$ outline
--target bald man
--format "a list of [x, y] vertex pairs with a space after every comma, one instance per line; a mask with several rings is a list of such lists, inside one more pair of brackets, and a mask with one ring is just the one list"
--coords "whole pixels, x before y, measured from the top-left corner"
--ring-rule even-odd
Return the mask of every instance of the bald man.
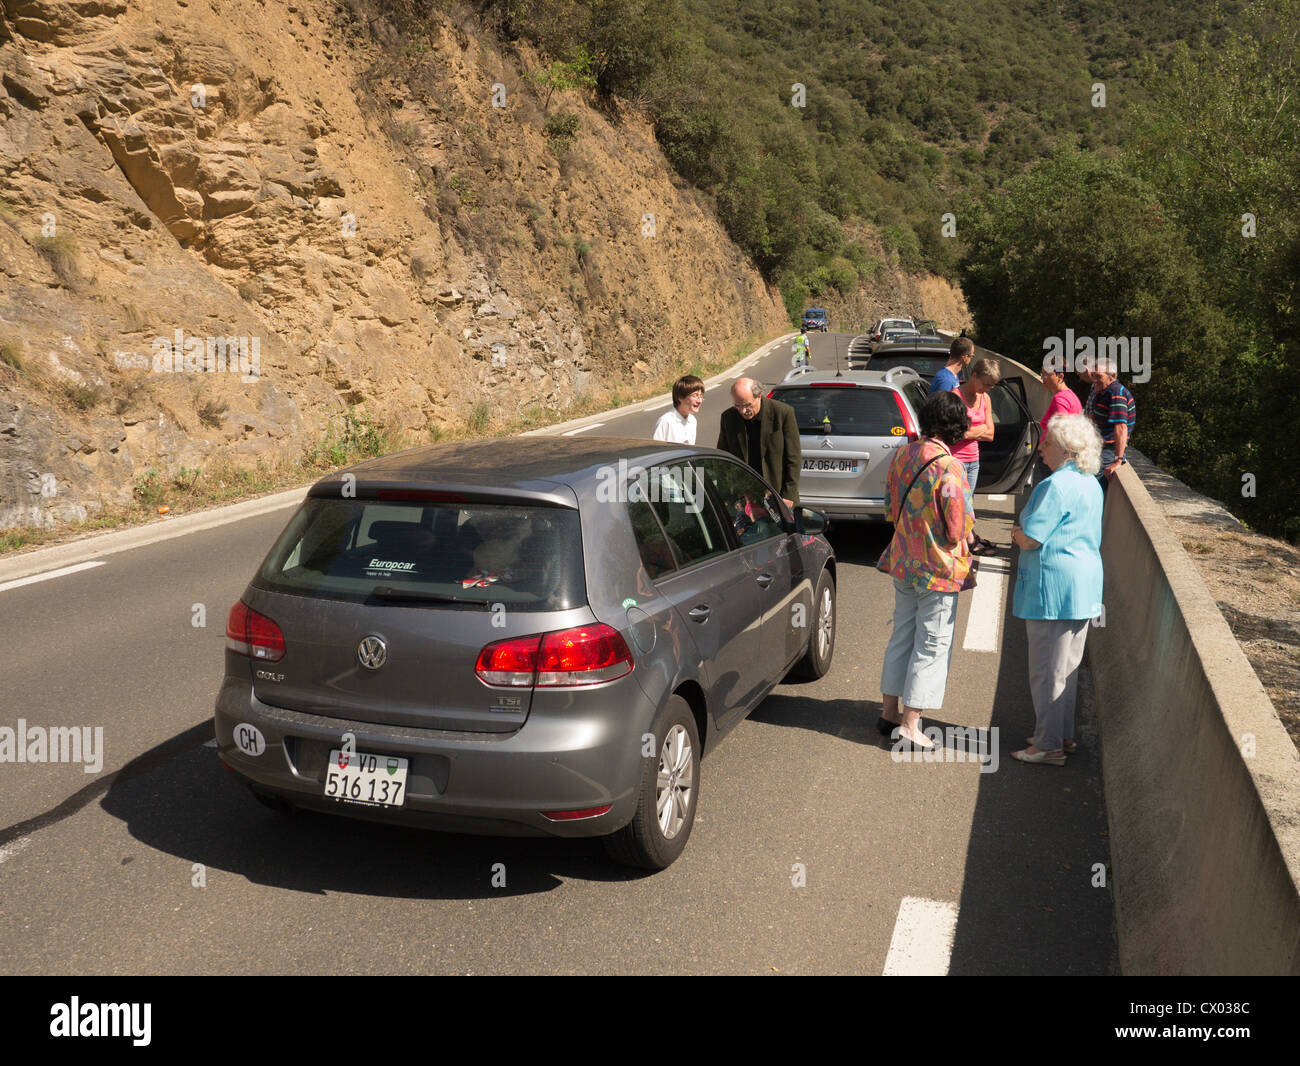
[[740, 378], [733, 385], [731, 391], [732, 407], [722, 413], [717, 447], [730, 453], [750, 465], [773, 485], [790, 508], [798, 503], [798, 484], [802, 461], [801, 443], [794, 409], [775, 399], [763, 397], [761, 384], [751, 378]]

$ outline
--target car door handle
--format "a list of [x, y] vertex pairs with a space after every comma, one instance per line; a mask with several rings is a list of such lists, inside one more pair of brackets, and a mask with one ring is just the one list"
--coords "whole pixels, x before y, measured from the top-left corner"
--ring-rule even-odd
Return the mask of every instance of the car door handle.
[[765, 589], [769, 587], [773, 580], [773, 576], [769, 573], [761, 573], [756, 576], [756, 580], [759, 587]]
[[699, 605], [689, 611], [688, 614], [692, 621], [699, 622], [703, 622], [708, 619], [711, 610], [709, 606], [705, 605]]

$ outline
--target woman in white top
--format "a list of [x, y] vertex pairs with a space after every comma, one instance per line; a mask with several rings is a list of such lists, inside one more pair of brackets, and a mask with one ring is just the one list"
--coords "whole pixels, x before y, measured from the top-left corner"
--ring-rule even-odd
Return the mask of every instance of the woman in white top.
[[675, 381], [672, 392], [674, 408], [660, 417], [656, 423], [653, 433], [654, 440], [694, 445], [696, 441], [697, 421], [695, 416], [701, 407], [704, 394], [704, 382], [694, 375], [686, 375]]

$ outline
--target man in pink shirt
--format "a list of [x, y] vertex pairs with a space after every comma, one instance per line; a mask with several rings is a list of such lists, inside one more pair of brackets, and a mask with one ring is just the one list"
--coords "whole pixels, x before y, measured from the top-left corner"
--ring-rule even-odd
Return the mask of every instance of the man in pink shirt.
[[[1082, 413], [1082, 406], [1077, 396], [1067, 385], [1063, 370], [1058, 360], [1048, 356], [1043, 362], [1040, 378], [1042, 382], [1052, 395], [1044, 415], [1040, 423], [1040, 452], [1042, 441], [1046, 440], [1048, 425], [1052, 418], [1059, 414], [1073, 414]], [[1051, 469], [1043, 462], [1041, 455], [1036, 459], [1033, 480], [1035, 486], [1051, 474]], [[1080, 372], [1083, 377], [1085, 372], [1081, 366]]]

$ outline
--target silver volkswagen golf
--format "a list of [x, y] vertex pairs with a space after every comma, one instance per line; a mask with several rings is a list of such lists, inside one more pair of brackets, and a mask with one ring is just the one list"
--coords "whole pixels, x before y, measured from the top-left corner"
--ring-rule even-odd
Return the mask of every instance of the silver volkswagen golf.
[[718, 450], [617, 439], [518, 438], [424, 447], [352, 466], [314, 484], [228, 617], [225, 677], [214, 712], [218, 755], [265, 803], [472, 833], [604, 837], [611, 856], [629, 864], [663, 869], [680, 854], [692, 829], [700, 784], [700, 760], [792, 670], [814, 678], [827, 672], [835, 637], [835, 563], [821, 514], [802, 507], [793, 515], [754, 471]]

